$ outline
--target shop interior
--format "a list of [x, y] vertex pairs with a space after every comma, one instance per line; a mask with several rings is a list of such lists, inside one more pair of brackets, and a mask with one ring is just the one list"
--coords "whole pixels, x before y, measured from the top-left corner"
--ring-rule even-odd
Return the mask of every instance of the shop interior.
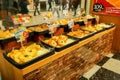
[[[119, 80], [120, 78], [120, 35], [119, 37], [120, 29], [120, 6], [117, 5], [118, 1], [106, 0], [102, 2], [99, 0], [44, 0], [34, 3], [38, 0], [14, 0], [13, 1], [1, 0], [0, 3], [0, 80]], [[27, 1], [26, 5], [22, 2]], [[13, 9], [13, 5], [18, 7], [14, 8]], [[14, 1], [18, 4], [16, 5], [14, 2]], [[8, 4], [8, 7], [4, 6]], [[12, 4], [12, 8], [10, 7]], [[51, 3], [48, 2], [51, 1]]]

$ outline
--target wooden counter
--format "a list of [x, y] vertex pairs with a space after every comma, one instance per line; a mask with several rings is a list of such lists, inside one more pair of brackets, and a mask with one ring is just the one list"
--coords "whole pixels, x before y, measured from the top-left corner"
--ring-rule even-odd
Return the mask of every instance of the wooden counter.
[[57, 52], [53, 55], [49, 57], [35, 63], [23, 69], [19, 69], [15, 67], [3, 58], [2, 54], [0, 54], [0, 62], [1, 68], [0, 66], [0, 71], [2, 75], [3, 80], [38, 80], [60, 80], [64, 79], [65, 80], [69, 80], [73, 78], [76, 80], [77, 79], [85, 72], [92, 67], [92, 65], [100, 60], [107, 54], [111, 51], [111, 47], [113, 38], [113, 32], [115, 28], [116, 27], [109, 29], [102, 32], [98, 33], [91, 37], [81, 41], [79, 43], [68, 48], [59, 52]]

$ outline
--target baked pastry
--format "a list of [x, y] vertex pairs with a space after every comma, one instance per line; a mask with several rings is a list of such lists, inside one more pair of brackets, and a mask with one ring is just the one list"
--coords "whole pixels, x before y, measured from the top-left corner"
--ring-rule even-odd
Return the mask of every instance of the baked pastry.
[[61, 39], [60, 38], [57, 42], [59, 46], [64, 46], [65, 45], [65, 41]]
[[56, 41], [55, 41], [51, 39], [52, 40], [49, 40], [48, 44], [50, 44], [52, 46], [56, 47], [57, 45]]
[[58, 36], [53, 36], [51, 39], [57, 42], [59, 38]]
[[64, 35], [60, 35], [59, 38], [61, 40], [65, 41], [65, 43], [68, 39], [68, 37]]

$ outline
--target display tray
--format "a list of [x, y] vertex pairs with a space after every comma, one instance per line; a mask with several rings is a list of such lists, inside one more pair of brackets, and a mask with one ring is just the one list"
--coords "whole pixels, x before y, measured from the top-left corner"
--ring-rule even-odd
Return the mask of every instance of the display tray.
[[34, 31], [35, 36], [36, 34], [39, 35], [47, 33], [49, 33], [49, 32], [48, 28], [47, 30], [43, 30], [39, 32], [38, 31]]
[[45, 23], [43, 24], [34, 25], [30, 26], [27, 26], [27, 28], [31, 30], [36, 34], [42, 34], [50, 32], [49, 31], [49, 29], [45, 27], [46, 28], [39, 27], [43, 25], [43, 26], [48, 24]]
[[[73, 23], [81, 25], [85, 25], [83, 20], [79, 20], [81, 21], [76, 21]], [[88, 21], [92, 21], [92, 24], [94, 24], [95, 20], [95, 18], [89, 18]]]
[[[13, 41], [17, 41], [17, 38], [16, 40], [15, 36], [7, 38], [0, 38], [0, 44], [2, 44], [2, 45], [9, 42]], [[34, 32], [29, 32], [29, 37], [34, 35]]]
[[[20, 64], [16, 62], [16, 61], [11, 58], [7, 56], [8, 52], [4, 52], [3, 55], [5, 59], [15, 66], [20, 69], [22, 69], [32, 64], [33, 64], [38, 61], [46, 58], [54, 54], [55, 52], [54, 48], [53, 48], [50, 46], [43, 43], [40, 44], [40, 45], [43, 49], [38, 51], [37, 55], [39, 56], [37, 56], [30, 60], [24, 63]], [[40, 53], [41, 54], [39, 54], [39, 53]]]
[[92, 36], [96, 33], [92, 32], [88, 33], [90, 34], [86, 34], [82, 36], [83, 35], [74, 36], [76, 35], [72, 35], [66, 34], [68, 35], [79, 39], [79, 41], [83, 40]]
[[113, 23], [104, 23], [99, 25], [105, 29], [109, 29], [115, 27], [115, 24]]
[[107, 30], [105, 28], [97, 29], [99, 30], [94, 29], [94, 30], [89, 29], [79, 28], [82, 30], [92, 32], [90, 33], [94, 34]]
[[84, 25], [84, 21], [82, 20], [80, 21], [75, 21], [74, 24]]
[[[55, 51], [59, 52], [60, 51], [65, 49], [79, 42], [79, 39], [78, 38], [67, 35], [64, 35], [68, 37], [67, 41], [66, 42], [66, 43], [62, 46], [57, 45], [59, 46], [53, 46], [49, 44], [45, 43], [45, 41], [43, 41], [44, 43], [51, 46], [55, 48]], [[48, 40], [50, 39], [45, 39]]]
[[0, 44], [2, 44], [3, 46], [3, 44], [11, 41], [15, 41], [17, 39], [15, 37], [11, 37], [9, 38], [3, 38], [5, 39], [1, 38], [0, 40]]
[[96, 34], [106, 30], [106, 29], [103, 28], [103, 29], [91, 32], [93, 33], [91, 34]]
[[64, 25], [60, 25], [60, 28], [64, 28], [64, 31], [68, 31], [69, 29], [68, 24]]
[[90, 20], [95, 21], [96, 18], [94, 17], [90, 18], [88, 18], [88, 21], [92, 21]]

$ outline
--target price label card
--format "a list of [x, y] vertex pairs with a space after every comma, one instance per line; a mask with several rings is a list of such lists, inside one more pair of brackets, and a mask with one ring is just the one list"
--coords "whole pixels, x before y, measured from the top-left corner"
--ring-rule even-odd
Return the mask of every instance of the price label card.
[[97, 15], [95, 15], [96, 21], [98, 25], [99, 22], [99, 16]]
[[70, 29], [74, 27], [74, 21], [72, 20], [71, 19], [68, 23], [68, 25]]
[[57, 27], [55, 26], [49, 26], [49, 33], [52, 34], [57, 31]]
[[22, 30], [18, 30], [18, 31], [14, 33], [15, 37], [17, 40], [17, 42], [21, 42], [25, 40], [29, 35], [30, 34], [26, 31], [24, 30], [26, 29], [20, 29]]
[[18, 30], [18, 31], [14, 33], [15, 37], [17, 40], [17, 42], [20, 42], [24, 41], [22, 34], [23, 34], [24, 30]]

